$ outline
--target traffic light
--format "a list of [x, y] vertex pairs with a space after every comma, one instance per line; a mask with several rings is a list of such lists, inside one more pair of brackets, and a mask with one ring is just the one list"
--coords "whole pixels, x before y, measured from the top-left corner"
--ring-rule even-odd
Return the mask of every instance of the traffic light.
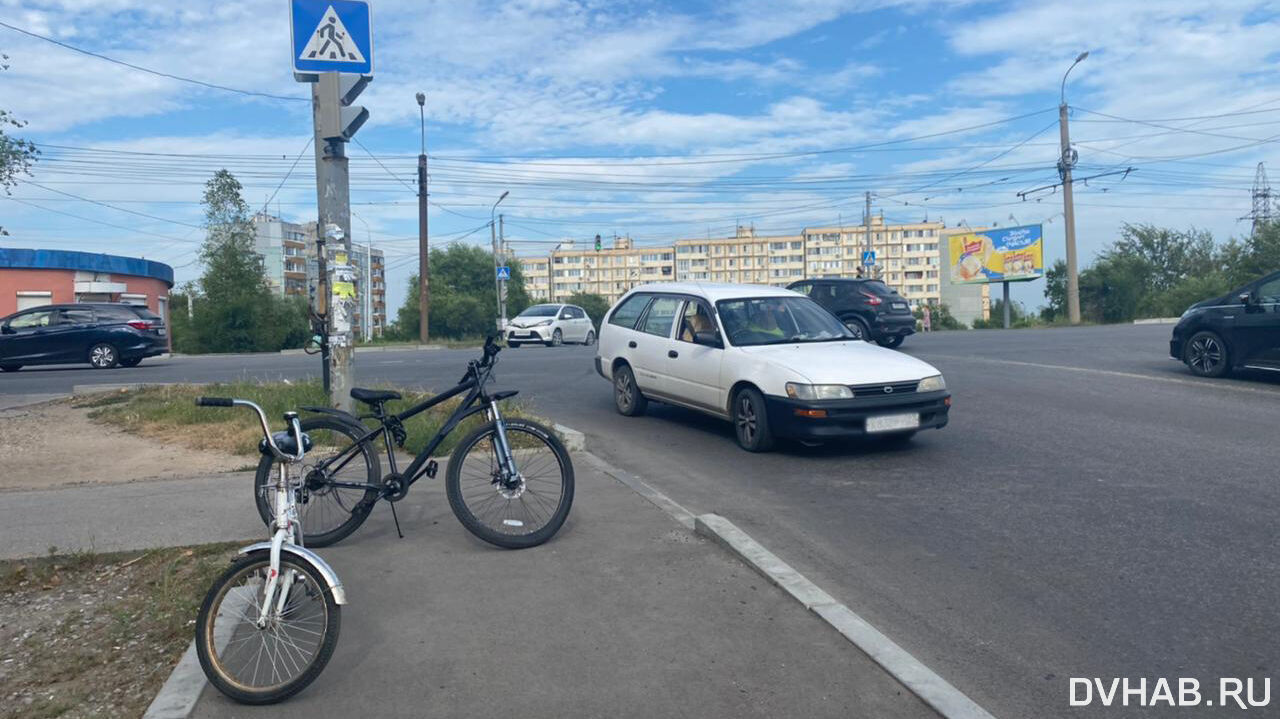
[[598, 233], [595, 237], [594, 247], [596, 251], [600, 251], [602, 248], [602, 241], [601, 237]]
[[317, 109], [320, 133], [324, 139], [350, 140], [367, 120], [370, 114], [365, 107], [351, 105], [367, 85], [370, 79], [366, 76], [361, 76], [331, 72], [318, 74], [317, 91], [319, 100]]

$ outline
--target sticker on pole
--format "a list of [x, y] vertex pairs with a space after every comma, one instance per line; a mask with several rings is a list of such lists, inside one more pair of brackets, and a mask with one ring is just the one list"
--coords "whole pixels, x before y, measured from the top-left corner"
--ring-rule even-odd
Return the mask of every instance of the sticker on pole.
[[373, 58], [371, 10], [368, 3], [361, 0], [291, 0], [291, 26], [294, 72], [302, 74], [324, 72], [337, 72], [372, 76]]

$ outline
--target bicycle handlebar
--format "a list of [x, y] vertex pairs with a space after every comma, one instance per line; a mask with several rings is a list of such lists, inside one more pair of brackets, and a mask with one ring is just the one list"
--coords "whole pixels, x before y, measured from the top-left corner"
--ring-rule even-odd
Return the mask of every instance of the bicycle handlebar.
[[208, 397], [198, 397], [195, 401], [196, 406], [223, 407], [241, 406], [251, 408], [257, 414], [266, 444], [278, 458], [289, 461], [300, 461], [305, 453], [298, 414], [294, 412], [285, 412], [285, 419], [289, 422], [290, 428], [296, 447], [296, 453], [286, 453], [279, 449], [272, 436], [264, 409], [252, 401], [230, 398]]
[[470, 360], [468, 363], [468, 370], [459, 381], [459, 384], [464, 383], [473, 377], [479, 380], [479, 370], [488, 368], [492, 366], [497, 355], [502, 349], [496, 344], [494, 335], [487, 335], [485, 341], [483, 348], [482, 356], [480, 360]]

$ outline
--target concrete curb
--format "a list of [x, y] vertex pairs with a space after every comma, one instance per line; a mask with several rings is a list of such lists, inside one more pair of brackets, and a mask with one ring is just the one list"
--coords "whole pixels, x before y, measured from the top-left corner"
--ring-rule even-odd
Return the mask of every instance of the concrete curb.
[[140, 382], [138, 383], [113, 383], [73, 385], [71, 394], [75, 396], [119, 391], [126, 390], [132, 391], [147, 387], [185, 385], [198, 386], [206, 386], [210, 383], [199, 382], [183, 383], [172, 383]]
[[1152, 325], [1175, 324], [1179, 321], [1179, 318], [1174, 317], [1172, 318], [1155, 318], [1134, 320], [1133, 325]]
[[705, 514], [695, 517], [695, 531], [718, 542], [767, 579], [781, 588], [835, 629], [917, 696], [946, 719], [994, 719], [993, 716], [847, 607], [829, 595], [726, 519], [716, 514]]
[[580, 452], [586, 450], [585, 436], [583, 433], [561, 424], [553, 424], [553, 429], [563, 436], [565, 447], [570, 451], [576, 451]]
[[143, 719], [184, 719], [191, 714], [207, 682], [199, 663], [193, 639], [177, 664], [143, 715]]

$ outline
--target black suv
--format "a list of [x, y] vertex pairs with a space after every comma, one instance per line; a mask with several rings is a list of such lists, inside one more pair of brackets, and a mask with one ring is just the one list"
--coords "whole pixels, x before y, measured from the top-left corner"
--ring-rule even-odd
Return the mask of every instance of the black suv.
[[1184, 313], [1174, 328], [1170, 344], [1170, 356], [1185, 363], [1194, 374], [1209, 377], [1220, 377], [1233, 369], [1248, 368], [1280, 370], [1280, 272], [1276, 272], [1223, 295], [1196, 303]]
[[906, 299], [877, 279], [816, 279], [796, 281], [786, 288], [805, 294], [839, 318], [854, 335], [861, 339], [878, 342], [882, 347], [897, 348], [906, 336], [914, 333], [916, 320]]
[[19, 311], [0, 320], [0, 371], [13, 372], [26, 365], [58, 364], [87, 362], [95, 368], [105, 369], [117, 366], [134, 367], [145, 358], [168, 352], [167, 332], [163, 319], [145, 307], [125, 304], [82, 303], [44, 306]]

